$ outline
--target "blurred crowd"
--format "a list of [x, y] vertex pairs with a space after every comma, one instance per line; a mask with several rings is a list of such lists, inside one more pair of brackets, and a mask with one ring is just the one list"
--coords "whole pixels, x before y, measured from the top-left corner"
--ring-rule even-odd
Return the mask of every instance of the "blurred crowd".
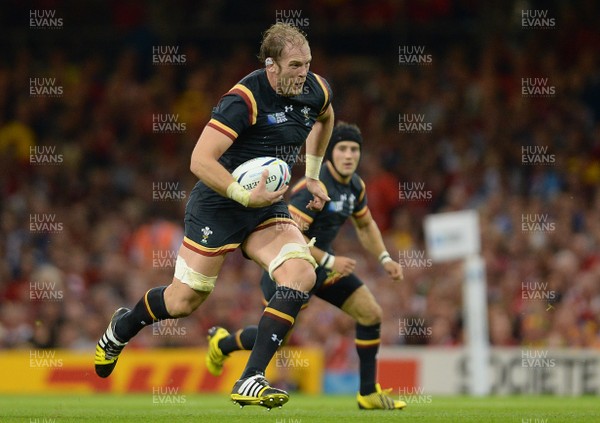
[[[388, 52], [376, 55], [343, 53], [314, 43], [311, 69], [328, 79], [334, 92], [333, 103], [337, 119], [359, 124], [365, 139], [359, 172], [366, 183], [369, 206], [382, 231], [390, 253], [404, 264], [404, 281], [394, 283], [360, 245], [349, 223], [335, 242], [336, 253], [356, 258], [358, 273], [383, 307], [382, 345], [457, 346], [463, 342], [462, 287], [464, 272], [461, 263], [435, 263], [427, 258], [422, 223], [428, 213], [473, 209], [479, 212], [487, 281], [490, 340], [496, 346], [600, 347], [600, 93], [599, 30], [585, 20], [594, 4], [582, 2], [587, 7], [552, 10], [557, 27], [521, 29], [508, 9], [495, 25], [506, 30], [474, 29], [459, 42], [439, 39], [434, 46], [418, 39], [394, 39]], [[76, 58], [59, 45], [39, 55], [27, 46], [15, 50], [10, 60], [0, 63], [0, 297], [0, 348], [63, 348], [92, 350], [116, 307], [133, 305], [149, 288], [170, 283], [176, 251], [183, 236], [183, 213], [188, 194], [197, 180], [189, 171], [190, 152], [221, 95], [257, 66], [254, 46], [240, 44], [213, 58], [200, 46], [185, 42], [177, 53], [186, 57], [182, 64], [156, 64], [150, 54], [124, 46], [107, 55], [90, 53]], [[145, 329], [130, 343], [133, 348], [161, 346], [204, 346], [207, 329], [216, 324], [232, 329], [257, 323], [261, 315], [260, 268], [237, 252], [229, 255], [212, 296], [191, 317]], [[324, 347], [330, 370], [355, 367], [353, 321], [335, 308], [315, 298], [301, 314], [290, 343]], [[457, 9], [470, 10], [468, 1], [413, 2], [438, 8], [396, 8], [386, 1], [378, 2], [387, 18], [405, 16], [425, 24], [461, 22]], [[398, 62], [398, 46], [424, 46], [430, 62], [410, 65]], [[523, 95], [523, 78], [545, 78], [546, 95]], [[351, 27], [359, 17], [344, 13], [336, 22], [341, 28]], [[401, 122], [420, 118], [426, 125], [414, 131], [404, 130]], [[35, 82], [48, 90], [40, 94], [31, 91], [31, 78], [56, 78]], [[304, 173], [302, 164], [292, 170], [295, 178]], [[374, 12], [373, 25], [385, 25]], [[306, 12], [316, 27], [319, 18]], [[481, 16], [473, 5], [474, 22]], [[175, 125], [156, 125], [168, 119]]]

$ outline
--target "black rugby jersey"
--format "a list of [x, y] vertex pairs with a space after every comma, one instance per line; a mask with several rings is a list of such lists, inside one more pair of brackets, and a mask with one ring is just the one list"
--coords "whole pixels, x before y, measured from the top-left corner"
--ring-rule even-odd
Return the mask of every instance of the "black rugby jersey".
[[310, 226], [304, 234], [309, 238], [316, 237], [315, 246], [324, 251], [331, 253], [331, 244], [337, 235], [341, 227], [350, 216], [357, 218], [364, 216], [368, 211], [365, 185], [361, 178], [355, 173], [348, 184], [343, 184], [335, 179], [330, 168], [331, 164], [327, 161], [322, 167], [320, 173], [320, 180], [324, 185], [331, 200], [327, 202], [321, 211], [314, 211], [306, 208], [309, 201], [313, 199], [312, 195], [306, 188], [306, 181], [305, 177], [292, 188], [292, 196], [288, 207], [291, 212], [297, 215]]
[[306, 139], [318, 116], [325, 112], [331, 101], [331, 90], [326, 80], [312, 72], [308, 72], [301, 94], [289, 97], [278, 95], [269, 83], [265, 69], [259, 69], [246, 76], [221, 98], [214, 110], [208, 125], [231, 138], [234, 142], [218, 161], [230, 172], [245, 161], [258, 157], [267, 156], [277, 157], [287, 162], [291, 169], [294, 164]]

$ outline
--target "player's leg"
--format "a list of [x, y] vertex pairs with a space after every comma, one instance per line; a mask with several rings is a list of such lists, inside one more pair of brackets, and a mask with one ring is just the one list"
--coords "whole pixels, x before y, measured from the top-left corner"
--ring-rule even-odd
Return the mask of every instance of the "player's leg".
[[231, 333], [224, 328], [219, 326], [211, 327], [208, 332], [208, 349], [205, 360], [207, 368], [212, 375], [217, 376], [222, 374], [224, 361], [229, 357], [232, 352], [243, 350], [251, 350], [254, 345], [258, 327], [255, 325], [251, 325]]
[[277, 287], [267, 306], [259, 323], [256, 343], [243, 375], [245, 377], [264, 371], [268, 363], [295, 321], [296, 316], [307, 299], [316, 279], [314, 268], [314, 261], [303, 237], [298, 229], [294, 226], [289, 225], [287, 230], [282, 230], [270, 227], [254, 232], [248, 239], [244, 247], [246, 254], [262, 266], [270, 271], [270, 275], [277, 283]]
[[379, 350], [380, 342], [380, 332], [382, 313], [379, 305], [368, 288], [363, 284], [346, 299], [341, 308], [341, 309], [354, 318], [356, 325], [355, 345], [360, 362], [360, 395], [367, 395], [376, 391], [376, 357]]
[[368, 288], [353, 274], [346, 277], [342, 277], [330, 284], [325, 284], [315, 295], [341, 309], [352, 317], [356, 323], [356, 334], [355, 343], [360, 362], [360, 394], [365, 395], [375, 392], [376, 376], [376, 357], [380, 343], [381, 308], [378, 304]]
[[120, 308], [113, 315], [107, 329], [99, 341], [96, 348], [95, 365], [96, 373], [101, 377], [107, 377], [112, 373], [122, 350], [129, 341], [144, 327], [165, 319], [185, 317], [197, 309], [208, 296], [214, 287], [217, 276], [224, 260], [224, 255], [209, 256], [201, 255], [190, 248], [192, 241], [188, 239], [180, 248], [176, 262], [175, 273], [172, 282], [169, 286], [163, 286], [150, 289], [145, 294], [132, 309]]
[[285, 231], [279, 226], [266, 225], [252, 233], [245, 242], [243, 247], [246, 254], [265, 269], [269, 270], [271, 276], [278, 284], [275, 293], [267, 305], [259, 322], [255, 343], [243, 374], [234, 387], [231, 398], [242, 405], [256, 404], [268, 407], [283, 405], [289, 398], [286, 392], [270, 387], [264, 377], [266, 367], [292, 327], [299, 311], [309, 296], [309, 292], [315, 282], [314, 260], [302, 235], [295, 225], [289, 224]]
[[[212, 375], [219, 376], [222, 372], [224, 363], [231, 353], [235, 351], [246, 350], [252, 350], [254, 345], [258, 328], [255, 324], [236, 331], [230, 334], [225, 328], [217, 326], [210, 328], [208, 332], [208, 350], [205, 358], [207, 368]], [[266, 306], [275, 293], [277, 286], [275, 282], [270, 278], [267, 272], [263, 272], [262, 278], [260, 283], [264, 298], [264, 306]]]
[[[243, 350], [252, 350], [255, 343], [258, 326], [251, 325], [230, 334], [226, 329], [218, 326], [211, 327], [208, 332], [208, 351], [206, 357], [206, 362], [207, 368], [211, 374], [218, 376], [222, 373], [223, 365], [226, 360], [232, 352]], [[261, 287], [264, 297], [263, 302], [263, 306], [267, 306], [270, 300], [275, 294], [277, 287], [276, 282], [272, 280], [267, 272], [264, 272], [261, 281]], [[289, 331], [282, 345], [286, 344], [292, 331]], [[303, 310], [308, 304], [308, 299], [302, 307]], [[319, 276], [317, 273], [317, 285]]]
[[316, 295], [341, 309], [356, 320], [356, 336], [355, 340], [356, 350], [359, 357], [360, 388], [356, 398], [361, 409], [402, 409], [407, 405], [402, 401], [392, 399], [387, 391], [382, 389], [376, 381], [377, 359], [380, 343], [380, 328], [382, 316], [381, 308], [368, 288], [353, 274], [352, 274], [320, 289]]
[[237, 212], [237, 208], [216, 207], [213, 200], [222, 198], [202, 184], [197, 184], [191, 192], [186, 208], [184, 220], [185, 224], [185, 236], [177, 256], [172, 283], [167, 287], [160, 287], [149, 290], [131, 310], [123, 308], [116, 311], [105, 333], [100, 340], [96, 349], [96, 373], [102, 377], [107, 377], [115, 367], [119, 354], [128, 341], [144, 327], [163, 319], [184, 317], [192, 313], [207, 297], [212, 291], [227, 252], [235, 250], [246, 237], [249, 228], [245, 218]]

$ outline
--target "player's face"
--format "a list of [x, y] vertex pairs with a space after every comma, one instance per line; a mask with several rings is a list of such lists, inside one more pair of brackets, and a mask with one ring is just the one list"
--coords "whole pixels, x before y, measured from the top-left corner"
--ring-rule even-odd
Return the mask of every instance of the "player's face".
[[350, 177], [356, 171], [360, 158], [361, 153], [360, 150], [360, 146], [357, 142], [351, 141], [341, 141], [336, 144], [332, 152], [332, 159], [336, 170], [343, 177]]
[[300, 46], [295, 46], [289, 45], [285, 47], [280, 58], [275, 65], [276, 79], [276, 90], [278, 94], [285, 96], [293, 96], [302, 94], [304, 85], [312, 58], [310, 48], [307, 43]]

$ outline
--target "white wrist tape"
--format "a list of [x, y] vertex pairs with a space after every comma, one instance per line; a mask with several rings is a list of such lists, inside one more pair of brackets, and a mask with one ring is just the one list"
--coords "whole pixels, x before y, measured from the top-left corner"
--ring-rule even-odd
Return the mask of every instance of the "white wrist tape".
[[388, 262], [392, 261], [390, 254], [386, 251], [385, 251], [380, 254], [378, 259], [381, 264], [384, 264]]
[[330, 270], [332, 269], [335, 262], [335, 256], [328, 253], [325, 253], [320, 262], [320, 266], [324, 267], [325, 269]]
[[306, 157], [306, 163], [305, 176], [309, 178], [319, 180], [319, 176], [322, 163], [323, 157], [307, 154]]
[[237, 182], [232, 182], [227, 188], [226, 195], [227, 193], [227, 197], [243, 205], [243, 206], [247, 207], [249, 202], [250, 196], [250, 192], [245, 189]]

